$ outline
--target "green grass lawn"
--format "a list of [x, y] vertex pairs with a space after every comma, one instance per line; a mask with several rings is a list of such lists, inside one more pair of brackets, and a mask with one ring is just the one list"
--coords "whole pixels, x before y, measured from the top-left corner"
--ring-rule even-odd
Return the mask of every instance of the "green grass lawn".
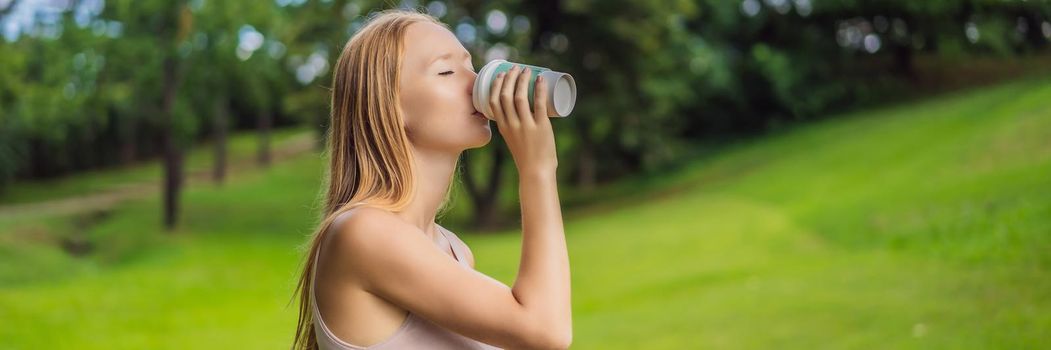
[[[0, 195], [0, 205], [5, 205], [38, 202], [43, 200], [65, 198], [71, 196], [88, 194], [111, 189], [130, 184], [157, 180], [163, 166], [157, 159], [123, 167], [106, 168], [43, 181], [16, 183]], [[252, 132], [245, 132], [230, 136], [227, 143], [227, 159], [231, 162], [241, 162], [255, 159], [258, 139], [257, 134]], [[203, 143], [186, 154], [185, 163], [185, 171], [190, 172], [209, 171], [213, 164], [213, 150], [208, 143]], [[271, 145], [275, 149], [304, 136], [309, 136], [315, 131], [305, 128], [274, 129], [271, 136]]]
[[[828, 119], [737, 144], [659, 177], [629, 179], [601, 190], [623, 195], [567, 214], [566, 228], [572, 261], [575, 335], [573, 349], [804, 348], [1030, 349], [1051, 347], [1051, 171], [1051, 80], [1043, 77]], [[23, 264], [0, 251], [0, 278], [13, 275], [0, 288], [0, 348], [171, 349], [198, 348], [288, 348], [296, 310], [289, 303], [306, 236], [311, 233], [322, 163], [315, 156], [290, 160], [266, 172], [245, 176], [221, 188], [191, 188], [186, 194], [183, 226], [171, 236], [160, 232], [157, 198], [124, 203], [103, 221], [80, 234], [102, 246], [86, 257], [72, 258], [38, 243], [42, 263]], [[476, 256], [479, 270], [510, 284], [518, 267], [520, 237], [513, 231], [488, 236], [459, 231]], [[0, 246], [15, 244], [69, 225], [50, 223], [1, 225]], [[31, 267], [45, 272], [15, 274]]]

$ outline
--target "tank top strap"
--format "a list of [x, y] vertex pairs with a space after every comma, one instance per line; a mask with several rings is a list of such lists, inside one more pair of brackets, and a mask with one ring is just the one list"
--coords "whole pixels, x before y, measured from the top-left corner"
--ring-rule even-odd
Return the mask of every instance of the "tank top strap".
[[459, 243], [458, 238], [439, 225], [435, 225], [439, 228], [439, 231], [444, 237], [451, 247], [454, 254], [454, 258], [460, 263], [465, 265], [467, 264], [466, 257], [466, 252], [463, 251], [464, 247]]

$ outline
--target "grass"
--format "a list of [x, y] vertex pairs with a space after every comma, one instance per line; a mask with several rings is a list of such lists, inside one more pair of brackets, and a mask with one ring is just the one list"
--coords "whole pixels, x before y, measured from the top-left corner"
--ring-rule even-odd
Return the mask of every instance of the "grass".
[[[162, 170], [162, 164], [157, 160], [152, 160], [127, 166], [95, 170], [43, 181], [16, 183], [0, 195], [0, 205], [5, 205], [36, 202], [51, 199], [57, 199], [109, 190], [134, 183], [155, 181]], [[235, 161], [255, 158], [258, 135], [250, 132], [232, 135], [227, 144], [228, 160]], [[185, 169], [188, 173], [211, 170], [214, 150], [205, 143], [200, 147], [196, 147], [186, 155]], [[285, 128], [274, 130], [271, 135], [272, 146], [277, 147], [314, 131], [303, 128]]]
[[[974, 348], [1025, 349], [1051, 346], [1051, 225], [1051, 78], [1037, 78], [829, 119], [731, 146], [724, 151], [689, 162], [674, 174], [630, 179], [600, 190], [620, 195], [567, 214], [566, 228], [573, 270], [575, 349], [663, 348], [842, 348], [945, 349]], [[62, 258], [47, 273], [27, 274], [0, 286], [0, 348], [286, 348], [296, 315], [289, 301], [306, 236], [311, 233], [321, 162], [313, 156], [293, 159], [266, 172], [248, 175], [221, 188], [191, 188], [186, 194], [183, 226], [173, 235], [160, 234], [157, 197], [126, 203], [81, 235], [106, 245], [84, 258]], [[459, 234], [472, 248], [480, 270], [510, 285], [517, 270], [520, 238], [515, 231], [483, 236], [460, 230]], [[25, 242], [27, 226], [7, 225], [0, 239]], [[40, 223], [34, 230], [59, 230], [70, 224]], [[10, 271], [35, 265], [0, 260]]]

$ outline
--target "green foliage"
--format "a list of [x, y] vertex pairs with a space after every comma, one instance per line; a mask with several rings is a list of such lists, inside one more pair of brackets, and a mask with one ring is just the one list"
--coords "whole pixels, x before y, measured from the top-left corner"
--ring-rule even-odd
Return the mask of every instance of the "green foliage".
[[[443, 8], [440, 19], [453, 27], [473, 27], [475, 39], [465, 43], [481, 66], [494, 48], [503, 48], [505, 58], [547, 66], [573, 74], [580, 87], [576, 112], [556, 130], [569, 172], [578, 173], [582, 164], [597, 164], [594, 174], [604, 180], [640, 171], [651, 172], [674, 163], [686, 153], [685, 145], [704, 139], [752, 133], [895, 95], [915, 78], [914, 56], [924, 54], [964, 60], [985, 55], [1008, 56], [1037, 52], [1049, 47], [1043, 26], [1051, 21], [1051, 8], [1046, 1], [993, 2], [970, 0], [908, 1], [767, 1], [757, 0], [597, 1], [575, 0], [464, 2], [312, 1], [298, 2], [113, 0], [85, 20], [75, 15], [79, 2], [59, 10], [58, 35], [23, 34], [14, 41], [0, 41], [0, 127], [5, 138], [0, 141], [0, 185], [18, 178], [48, 177], [147, 158], [160, 151], [156, 141], [165, 126], [159, 122], [164, 58], [177, 58], [179, 86], [173, 128], [184, 145], [210, 135], [219, 108], [228, 107], [232, 128], [250, 128], [261, 113], [274, 114], [277, 125], [303, 123], [325, 128], [330, 70], [347, 39], [376, 11], [392, 7]], [[493, 32], [485, 23], [497, 10], [506, 20], [504, 31]], [[245, 52], [245, 32], [254, 41]]]

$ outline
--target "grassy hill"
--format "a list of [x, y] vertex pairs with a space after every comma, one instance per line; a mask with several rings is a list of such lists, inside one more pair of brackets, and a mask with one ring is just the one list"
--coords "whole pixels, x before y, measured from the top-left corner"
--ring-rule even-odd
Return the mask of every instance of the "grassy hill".
[[[573, 272], [575, 349], [698, 348], [923, 348], [1038, 348], [1051, 346], [1051, 173], [1051, 78], [1037, 78], [823, 120], [740, 143], [657, 178], [630, 179], [601, 190], [619, 195], [605, 204], [568, 213], [566, 225]], [[294, 327], [294, 308], [289, 302], [306, 235], [311, 234], [321, 163], [315, 156], [290, 159], [264, 173], [246, 175], [222, 188], [196, 187], [186, 193], [183, 225], [173, 236], [160, 233], [157, 197], [127, 202], [80, 231], [70, 219], [0, 222], [0, 313], [0, 348], [287, 348]], [[509, 284], [517, 271], [520, 237], [513, 231], [487, 236], [460, 231], [476, 256], [478, 269]], [[85, 257], [73, 258], [33, 238], [66, 231], [101, 245]]]

